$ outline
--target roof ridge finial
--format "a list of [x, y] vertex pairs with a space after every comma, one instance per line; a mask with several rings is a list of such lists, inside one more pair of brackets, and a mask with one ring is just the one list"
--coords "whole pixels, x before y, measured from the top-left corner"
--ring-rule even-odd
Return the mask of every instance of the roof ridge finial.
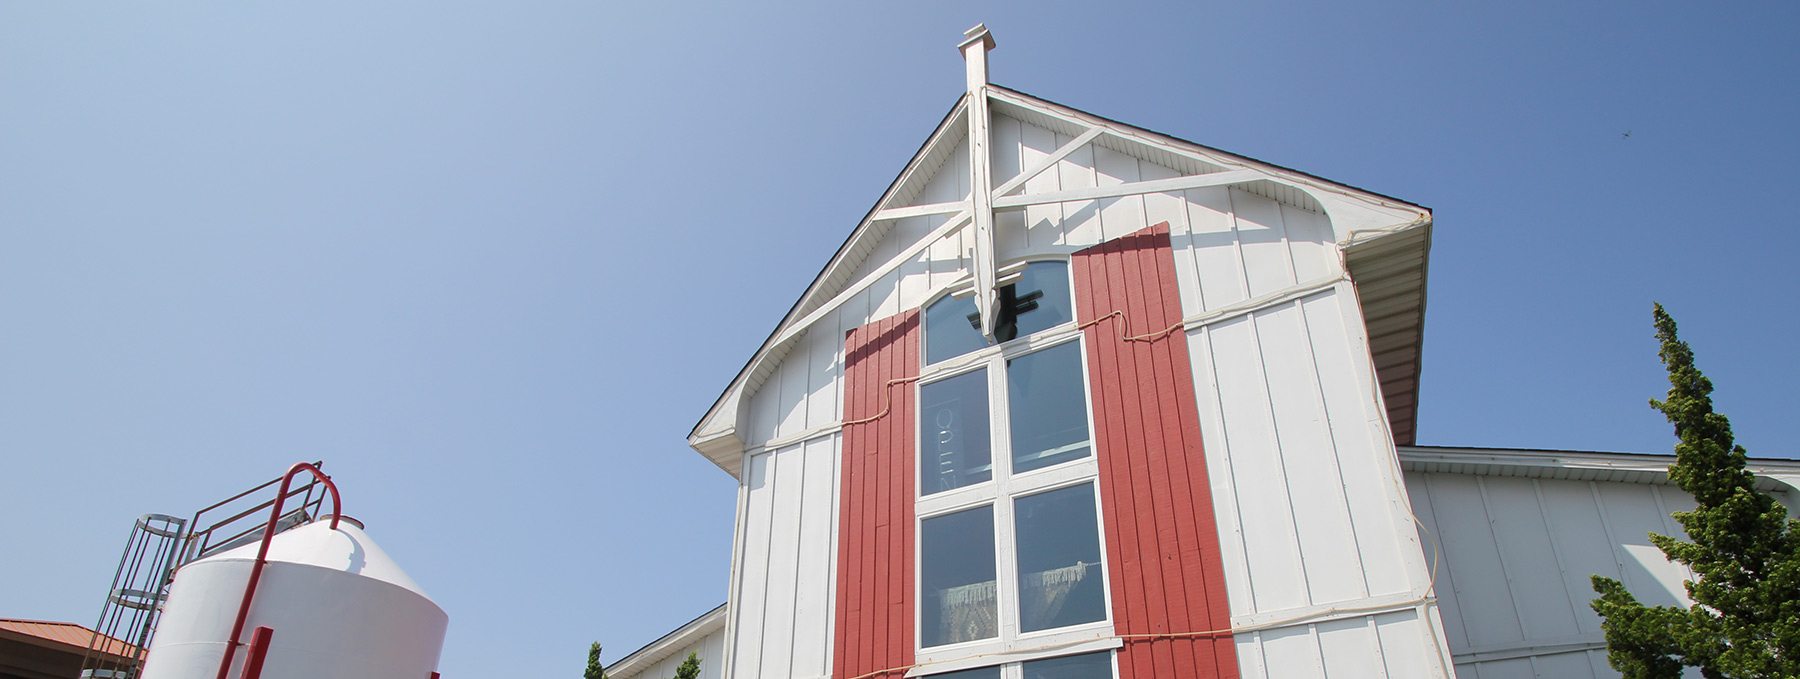
[[985, 24], [979, 23], [965, 32], [963, 41], [959, 43], [958, 48], [963, 53], [967, 68], [967, 82], [970, 93], [989, 84], [986, 53], [995, 48], [996, 43]]

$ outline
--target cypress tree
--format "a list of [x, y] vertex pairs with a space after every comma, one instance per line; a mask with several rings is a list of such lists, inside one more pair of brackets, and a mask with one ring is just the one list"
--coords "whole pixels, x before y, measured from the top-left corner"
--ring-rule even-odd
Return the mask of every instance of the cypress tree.
[[700, 662], [695, 652], [690, 652], [685, 660], [677, 668], [673, 679], [698, 679], [700, 670]]
[[584, 679], [607, 679], [607, 676], [601, 663], [600, 658], [602, 646], [597, 640], [591, 644], [588, 654], [586, 669], [584, 673]]
[[1628, 679], [1678, 677], [1684, 666], [1696, 667], [1709, 679], [1800, 677], [1800, 520], [1790, 519], [1781, 503], [1754, 488], [1755, 477], [1746, 467], [1747, 452], [1736, 444], [1727, 417], [1714, 411], [1710, 396], [1714, 385], [1696, 368], [1692, 348], [1677, 337], [1675, 322], [1659, 303], [1654, 308], [1655, 328], [1671, 386], [1665, 401], [1650, 401], [1672, 424], [1678, 439], [1675, 463], [1669, 467], [1670, 479], [1696, 499], [1694, 510], [1673, 513], [1690, 540], [1651, 533], [1649, 538], [1669, 559], [1691, 567], [1696, 579], [1684, 584], [1693, 607], [1643, 606], [1617, 580], [1596, 575], [1591, 580], [1598, 597], [1590, 605], [1602, 617], [1610, 664]]

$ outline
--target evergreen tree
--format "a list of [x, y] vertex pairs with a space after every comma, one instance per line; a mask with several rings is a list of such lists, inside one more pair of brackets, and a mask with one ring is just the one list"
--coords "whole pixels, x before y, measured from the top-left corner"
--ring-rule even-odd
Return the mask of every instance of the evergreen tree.
[[584, 673], [584, 679], [607, 679], [607, 676], [601, 663], [600, 658], [602, 646], [597, 640], [591, 644], [588, 654], [586, 669]]
[[695, 652], [690, 652], [687, 657], [677, 669], [673, 679], [698, 679], [700, 670], [700, 662]]
[[1661, 356], [1672, 384], [1665, 401], [1650, 401], [1673, 425], [1679, 440], [1669, 478], [1696, 499], [1695, 510], [1673, 513], [1691, 542], [1651, 533], [1650, 539], [1669, 559], [1690, 566], [1696, 577], [1685, 586], [1693, 607], [1647, 607], [1638, 602], [1618, 580], [1595, 575], [1591, 580], [1599, 596], [1590, 605], [1602, 617], [1610, 664], [1628, 679], [1677, 677], [1685, 666], [1697, 667], [1707, 679], [1800, 677], [1800, 520], [1788, 518], [1785, 508], [1770, 496], [1754, 489], [1755, 476], [1746, 469], [1746, 451], [1735, 443], [1727, 417], [1713, 410], [1711, 382], [1696, 368], [1692, 349], [1678, 338], [1674, 321], [1658, 303], [1653, 310]]

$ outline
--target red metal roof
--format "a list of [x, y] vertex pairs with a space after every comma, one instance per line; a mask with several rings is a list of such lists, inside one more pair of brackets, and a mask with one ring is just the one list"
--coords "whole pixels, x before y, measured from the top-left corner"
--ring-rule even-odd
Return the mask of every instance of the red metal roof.
[[[66, 646], [78, 653], [85, 652], [96, 633], [90, 629], [78, 624], [63, 622], [0, 618], [0, 636], [19, 638], [23, 641], [32, 642], [39, 639], [50, 644], [36, 643], [36, 645], [53, 647]], [[115, 656], [131, 656], [137, 653], [136, 647], [118, 639], [103, 636], [102, 651]]]

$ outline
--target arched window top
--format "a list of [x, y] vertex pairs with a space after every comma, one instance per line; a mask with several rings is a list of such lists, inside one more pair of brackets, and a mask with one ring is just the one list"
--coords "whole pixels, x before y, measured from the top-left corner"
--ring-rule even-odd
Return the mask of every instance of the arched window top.
[[[1065, 261], [1037, 261], [1028, 263], [1014, 276], [1002, 278], [1003, 284], [999, 290], [994, 341], [1003, 342], [1028, 335], [1074, 320], [1068, 265]], [[946, 296], [927, 307], [925, 314], [926, 364], [935, 363], [990, 346], [979, 330], [979, 319], [973, 298]]]

